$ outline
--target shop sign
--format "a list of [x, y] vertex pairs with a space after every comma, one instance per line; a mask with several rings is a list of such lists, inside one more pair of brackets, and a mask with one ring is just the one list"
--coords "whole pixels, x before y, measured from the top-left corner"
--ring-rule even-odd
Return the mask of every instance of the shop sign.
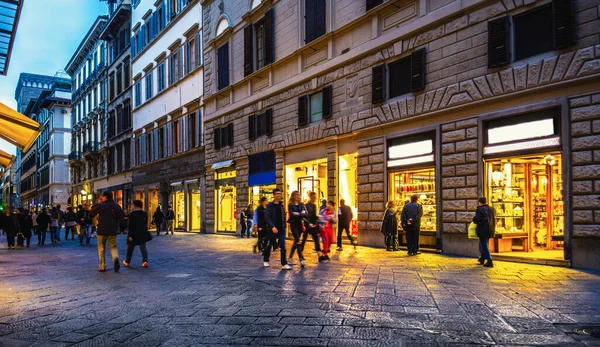
[[214, 163], [211, 165], [211, 169], [218, 170], [216, 169], [221, 169], [233, 166], [235, 164], [234, 160], [227, 160], [225, 161]]
[[435, 161], [434, 152], [434, 137], [435, 133], [422, 134], [424, 135], [413, 136], [408, 138], [396, 139], [388, 141], [388, 158], [387, 167], [393, 167], [422, 164], [425, 163], [432, 163]]
[[515, 143], [493, 146], [486, 146], [484, 149], [484, 155], [516, 151], [525, 150], [538, 149], [550, 147], [555, 147], [560, 145], [560, 137], [556, 136], [549, 138]]

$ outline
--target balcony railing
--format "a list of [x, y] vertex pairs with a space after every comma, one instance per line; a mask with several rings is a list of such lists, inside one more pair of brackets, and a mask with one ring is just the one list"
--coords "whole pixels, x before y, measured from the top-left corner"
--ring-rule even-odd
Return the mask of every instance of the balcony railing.
[[77, 161], [82, 159], [82, 153], [77, 151], [72, 151], [68, 156], [68, 160], [71, 161]]
[[88, 158], [92, 155], [97, 154], [99, 150], [99, 146], [98, 142], [89, 142], [83, 145], [83, 152], [85, 157]]

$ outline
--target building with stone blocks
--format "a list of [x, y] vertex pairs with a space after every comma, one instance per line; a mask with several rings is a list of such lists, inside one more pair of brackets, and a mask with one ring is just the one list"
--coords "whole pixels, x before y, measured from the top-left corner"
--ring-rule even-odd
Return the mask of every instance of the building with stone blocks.
[[202, 8], [199, 0], [191, 1], [186, 0], [170, 1], [142, 0], [134, 2], [132, 13], [131, 55], [133, 83], [133, 189], [136, 199], [142, 200], [146, 209], [152, 215], [160, 205], [164, 214], [170, 204], [173, 208], [175, 215], [174, 227], [179, 230], [198, 232], [202, 230], [202, 221], [204, 174], [204, 152], [202, 124], [203, 67], [202, 63]]
[[384, 1], [369, 0], [225, 1], [203, 1], [204, 35], [204, 83], [206, 170], [206, 232], [235, 232], [237, 213], [277, 186], [287, 195], [297, 189], [305, 198], [310, 190], [337, 203], [342, 197], [356, 211], [353, 229], [362, 245], [383, 246], [383, 238], [379, 231], [386, 201], [393, 200], [400, 207], [414, 194], [423, 206], [420, 247], [449, 254], [477, 256], [478, 244], [466, 235], [480, 196], [485, 196], [496, 211], [495, 236], [489, 243], [497, 259], [524, 260], [581, 267], [600, 267], [600, 191], [598, 105], [600, 90], [600, 25], [597, 0], [512, 1], [454, 1], [450, 0]]
[[99, 38], [108, 21], [108, 16], [98, 16], [81, 42], [66, 66], [65, 71], [71, 76], [72, 92], [71, 106], [72, 110], [71, 122], [72, 132], [71, 150], [68, 158], [71, 169], [71, 201], [72, 205], [93, 204], [99, 193], [109, 186], [107, 162], [108, 153], [107, 130], [107, 88], [106, 84], [107, 74], [107, 43]]

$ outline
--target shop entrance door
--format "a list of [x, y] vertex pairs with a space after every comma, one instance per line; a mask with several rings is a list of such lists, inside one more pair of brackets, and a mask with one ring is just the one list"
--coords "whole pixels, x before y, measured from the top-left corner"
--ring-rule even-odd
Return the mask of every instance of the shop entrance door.
[[535, 156], [507, 158], [487, 161], [486, 165], [488, 187], [487, 192], [491, 205], [496, 211], [495, 237], [491, 241], [491, 247], [494, 252], [504, 255], [510, 255], [551, 259], [564, 259], [564, 225], [563, 186], [561, 168], [561, 155], [555, 153]]
[[217, 231], [224, 232], [236, 232], [236, 212], [235, 208], [236, 204], [236, 191], [235, 187], [229, 186], [221, 186], [217, 191]]
[[[310, 192], [316, 192], [318, 197], [319, 196], [318, 187], [319, 186], [315, 187], [316, 182], [318, 186], [318, 181], [317, 181], [311, 176], [307, 176], [309, 177], [304, 177], [298, 178], [298, 185], [300, 197], [303, 198], [307, 196], [309, 191]], [[317, 190], [314, 189], [316, 188]]]

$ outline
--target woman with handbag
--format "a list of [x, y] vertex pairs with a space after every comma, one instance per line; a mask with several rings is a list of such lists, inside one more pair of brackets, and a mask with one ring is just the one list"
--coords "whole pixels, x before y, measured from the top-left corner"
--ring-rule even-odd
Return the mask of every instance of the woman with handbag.
[[152, 236], [148, 230], [148, 215], [143, 209], [143, 202], [139, 200], [134, 200], [131, 205], [132, 209], [129, 215], [128, 223], [127, 248], [126, 260], [122, 262], [125, 267], [129, 267], [135, 246], [139, 246], [142, 256], [142, 267], [148, 267], [148, 255], [146, 246], [146, 242], [152, 240]]
[[303, 223], [306, 223], [307, 213], [306, 208], [302, 202], [298, 191], [292, 191], [290, 198], [290, 202], [288, 206], [289, 217], [288, 222], [289, 223], [293, 238], [293, 243], [288, 261], [288, 264], [295, 265], [296, 263], [293, 257], [295, 252], [297, 252], [301, 266], [302, 267], [307, 266], [302, 252], [303, 252], [301, 238], [303, 230]]
[[328, 255], [330, 250], [330, 246], [334, 243], [334, 236], [333, 225], [336, 224], [335, 213], [335, 204], [333, 201], [329, 201], [326, 208], [322, 210], [320, 218], [320, 234], [322, 241], [323, 246], [322, 249], [324, 261], [331, 261]]

